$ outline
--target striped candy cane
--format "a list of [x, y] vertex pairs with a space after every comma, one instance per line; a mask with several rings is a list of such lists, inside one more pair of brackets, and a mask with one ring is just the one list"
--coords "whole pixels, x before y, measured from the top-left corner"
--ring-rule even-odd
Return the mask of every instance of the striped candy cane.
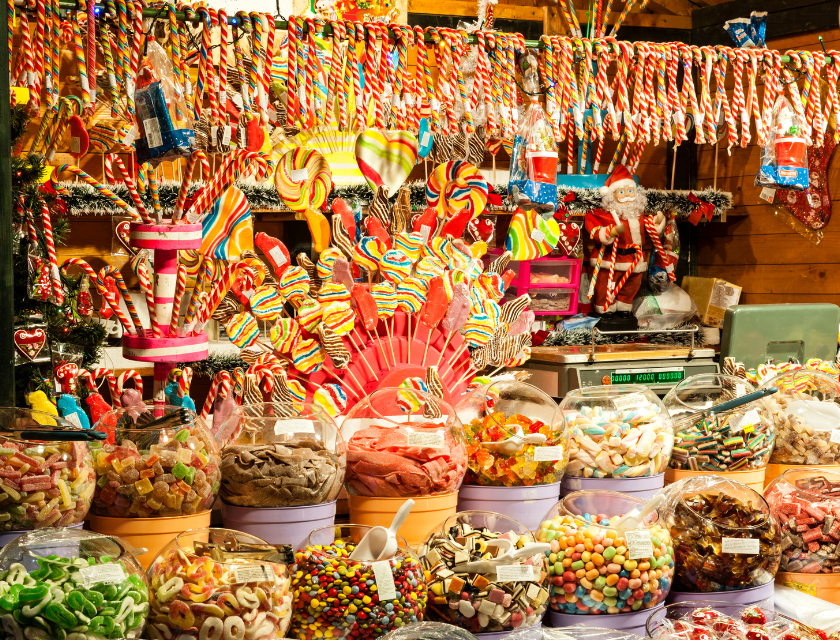
[[86, 182], [99, 192], [102, 196], [107, 198], [115, 205], [123, 209], [136, 221], [141, 221], [140, 215], [126, 203], [109, 189], [77, 167], [69, 164], [63, 164], [56, 168], [50, 176], [50, 184], [53, 189], [61, 195], [67, 195], [70, 193], [58, 183], [58, 176], [65, 171], [72, 173]]
[[[107, 277], [113, 278], [116, 283], [131, 318], [134, 329], [131, 333], [141, 336], [145, 335], [145, 332], [140, 321], [138, 313], [133, 301], [129, 293], [122, 275], [118, 269], [112, 265], [108, 265], [101, 269], [98, 275], [99, 280], [104, 284]], [[117, 308], [120, 304], [117, 300]]]
[[126, 387], [126, 383], [130, 380], [134, 382], [134, 386], [138, 393], [142, 395], [143, 391], [143, 383], [142, 378], [138, 372], [132, 369], [124, 370], [117, 378], [116, 385], [116, 391], [118, 396], [121, 397]]
[[715, 51], [719, 61], [714, 66], [717, 87], [716, 89], [715, 114], [719, 113], [720, 109], [722, 108], [728, 131], [728, 149], [738, 144], [737, 125], [730, 106], [725, 87], [725, 83], [728, 61], [728, 56], [724, 47], [720, 47]]
[[737, 124], [740, 117], [741, 127], [740, 146], [745, 147], [749, 140], [749, 130], [750, 126], [749, 115], [743, 84], [743, 76], [748, 56], [746, 50], [734, 50], [730, 53], [733, 57], [733, 69], [734, 89], [732, 99], [733, 121]]
[[64, 301], [64, 296], [57, 260], [50, 214], [49, 209], [46, 204], [42, 204], [42, 222], [46, 245], [50, 272], [50, 276], [52, 283], [54, 299], [56, 305], [61, 306]]
[[224, 370], [217, 373], [211, 385], [210, 390], [200, 413], [200, 417], [206, 421], [217, 397], [222, 399], [226, 398], [230, 395], [232, 388], [232, 378], [230, 373]]

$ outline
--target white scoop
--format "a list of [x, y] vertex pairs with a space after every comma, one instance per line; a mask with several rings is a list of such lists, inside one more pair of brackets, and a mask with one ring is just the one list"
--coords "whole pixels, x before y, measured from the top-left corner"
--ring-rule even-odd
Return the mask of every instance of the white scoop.
[[457, 573], [465, 572], [470, 573], [496, 573], [496, 567], [514, 564], [516, 560], [532, 557], [541, 554], [545, 554], [552, 547], [547, 543], [529, 543], [518, 549], [512, 549], [512, 542], [510, 547], [502, 554], [494, 558], [459, 564], [454, 566], [452, 570]]
[[840, 405], [830, 402], [799, 400], [795, 400], [788, 405], [787, 411], [812, 427], [817, 431], [829, 431], [835, 429], [840, 429]]
[[647, 516], [659, 507], [664, 500], [663, 494], [657, 494], [643, 506], [641, 510], [634, 509], [620, 518], [617, 522], [614, 528], [618, 530], [631, 530], [639, 528], [642, 524]]
[[398, 547], [396, 535], [415, 503], [412, 499], [407, 499], [396, 513], [389, 528], [379, 526], [371, 528], [364, 536], [351, 554], [350, 559], [369, 562], [392, 558], [396, 552]]
[[508, 439], [496, 442], [484, 442], [480, 445], [496, 453], [508, 455], [516, 455], [526, 444], [543, 445], [547, 440], [546, 435], [539, 433], [529, 434], [525, 435], [520, 425], [517, 425], [515, 434]]

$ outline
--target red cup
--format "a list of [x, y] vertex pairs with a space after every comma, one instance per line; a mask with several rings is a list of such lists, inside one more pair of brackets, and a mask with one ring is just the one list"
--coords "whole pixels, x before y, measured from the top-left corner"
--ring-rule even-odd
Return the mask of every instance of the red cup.
[[525, 154], [528, 165], [528, 178], [536, 182], [545, 183], [554, 183], [556, 180], [558, 153], [550, 151], [529, 151]]
[[782, 137], [775, 140], [775, 146], [777, 162], [777, 166], [800, 167], [804, 169], [805, 165], [806, 141], [798, 137]]

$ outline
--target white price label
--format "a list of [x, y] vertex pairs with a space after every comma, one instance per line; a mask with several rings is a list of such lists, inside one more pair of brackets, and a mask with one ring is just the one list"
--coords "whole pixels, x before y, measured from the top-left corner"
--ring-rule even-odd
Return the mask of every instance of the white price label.
[[193, 90], [192, 84], [190, 79], [188, 78], [187, 77], [185, 84], [185, 92], [187, 96], [192, 96]]
[[760, 553], [760, 541], [756, 538], [732, 538], [722, 537], [721, 552], [723, 553], [756, 555]]
[[765, 201], [770, 204], [774, 202], [776, 190], [772, 188], [768, 187], [763, 187], [759, 195], [760, 199]]
[[294, 419], [282, 419], [276, 421], [274, 427], [274, 434], [276, 435], [302, 433], [311, 434], [315, 433], [314, 423], [310, 420]]
[[226, 146], [230, 144], [232, 133], [232, 127], [229, 125], [225, 125], [223, 128], [222, 145]]
[[303, 182], [309, 179], [309, 172], [307, 168], [302, 168], [300, 169], [293, 169], [290, 173], [290, 179], [294, 182]]
[[79, 429], [83, 429], [80, 419], [76, 413], [69, 413], [63, 416], [64, 419], [72, 424]]
[[239, 93], [234, 93], [231, 99], [234, 104], [238, 110], [242, 110], [244, 104], [243, 100], [242, 95], [238, 94]]
[[734, 434], [742, 431], [746, 431], [748, 427], [755, 425], [760, 422], [760, 415], [757, 409], [752, 409], [745, 414], [731, 427], [730, 431]]
[[37, 77], [35, 72], [27, 72], [27, 84], [30, 86], [34, 85], [36, 81], [36, 77]]
[[264, 565], [235, 565], [233, 569], [234, 579], [237, 584], [253, 582], [259, 582], [274, 581], [273, 571], [268, 567]]
[[72, 136], [71, 139], [71, 146], [70, 144], [72, 154], [80, 154], [80, 138], [76, 136]]
[[430, 102], [430, 108], [433, 112], [437, 112], [440, 108], [440, 101], [435, 98], [431, 98], [429, 102]]
[[268, 104], [268, 95], [261, 91], [260, 93], [259, 100], [261, 109], [265, 110], [267, 108]]
[[149, 149], [153, 149], [162, 146], [163, 142], [158, 121], [158, 119], [153, 117], [143, 121], [144, 130], [146, 134], [147, 141]]
[[698, 112], [696, 113], [695, 114], [695, 125], [697, 129], [702, 128], [705, 118], [705, 112]]
[[429, 144], [431, 141], [431, 134], [427, 131], [423, 131], [421, 137], [420, 142], [421, 146], [425, 146]]
[[565, 446], [560, 445], [554, 446], [540, 446], [534, 448], [534, 462], [553, 461], [563, 460], [566, 454]]
[[129, 130], [124, 137], [123, 142], [124, 145], [129, 146], [133, 144], [137, 137], [138, 133], [137, 126], [133, 125]]
[[643, 558], [649, 558], [653, 556], [653, 546], [650, 532], [646, 530], [640, 529], [638, 530], [628, 531], [624, 534], [627, 542], [628, 552], [628, 557], [631, 561]]
[[496, 581], [500, 583], [509, 582], [532, 581], [534, 578], [534, 567], [531, 565], [501, 565], [496, 567]]
[[416, 103], [414, 95], [410, 93], [406, 93], [405, 95], [404, 93], [404, 102], [407, 107], [412, 108], [414, 107]]
[[115, 563], [105, 563], [81, 568], [79, 572], [85, 587], [89, 588], [94, 585], [102, 583], [121, 583], [128, 579], [123, 565]]
[[390, 562], [386, 560], [371, 563], [373, 570], [376, 583], [378, 596], [380, 601], [384, 601], [396, 599], [397, 595], [393, 575], [393, 571]]
[[277, 267], [284, 265], [287, 261], [285, 255], [278, 245], [270, 248], [268, 252], [273, 261]]
[[444, 448], [445, 444], [444, 433], [440, 432], [410, 432], [408, 435], [408, 442], [407, 446], [412, 447], [440, 448]]
[[400, 109], [402, 105], [402, 101], [398, 95], [395, 94], [391, 96], [391, 105], [393, 108]]
[[210, 136], [211, 146], [215, 146], [217, 144], [218, 136], [219, 127], [215, 125], [210, 127]]
[[116, 87], [117, 83], [116, 74], [109, 72], [108, 74], [109, 82], [109, 86], [114, 87]]
[[220, 81], [219, 77], [214, 77], [213, 81], [214, 83], [214, 89], [216, 93], [219, 93], [220, 87]]
[[622, 410], [642, 406], [648, 403], [646, 398], [643, 394], [637, 393], [621, 396], [611, 399], [615, 409]]
[[82, 90], [87, 92], [88, 90], [89, 92], [89, 86], [87, 77], [81, 75], [80, 80], [80, 85]]
[[735, 385], [736, 391], [736, 397], [740, 397], [747, 394], [747, 389], [746, 385], [740, 383]]
[[840, 443], [840, 429], [833, 429], [831, 432], [830, 438], [829, 439], [830, 443]]
[[218, 98], [219, 104], [223, 110], [226, 108], [228, 99], [227, 90], [222, 91], [218, 91]]
[[631, 111], [626, 109], [623, 113], [623, 120], [625, 124], [628, 124], [634, 121], [634, 119]]
[[424, 244], [428, 243], [429, 237], [431, 233], [431, 226], [427, 225], [421, 225], [420, 229], [420, 233], [423, 239]]
[[522, 492], [522, 496], [523, 500], [534, 500], [538, 498], [538, 489], [524, 489]]
[[545, 238], [545, 234], [540, 230], [536, 228], [531, 230], [530, 236], [534, 241], [538, 242], [542, 242]]
[[680, 126], [684, 124], [685, 114], [680, 110], [676, 110], [673, 114], [673, 121], [675, 125]]
[[126, 94], [133, 99], [135, 95], [135, 90], [136, 84], [134, 78], [128, 78], [126, 81]]

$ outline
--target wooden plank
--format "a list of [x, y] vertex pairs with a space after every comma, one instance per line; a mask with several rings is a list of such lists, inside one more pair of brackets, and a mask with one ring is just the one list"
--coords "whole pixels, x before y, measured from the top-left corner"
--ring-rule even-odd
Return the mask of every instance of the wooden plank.
[[[689, 30], [693, 28], [693, 21], [690, 15], [667, 15], [636, 13], [631, 12], [625, 18], [622, 27], [627, 26]], [[620, 15], [619, 13], [611, 13], [607, 21], [611, 28], [617, 21]], [[582, 11], [578, 11], [578, 20], [586, 20], [586, 12]]]
[[[701, 239], [708, 238], [720, 239], [729, 236], [736, 236], [756, 234], [762, 235], [773, 234], [789, 234], [794, 233], [791, 227], [785, 222], [786, 216], [775, 213], [779, 207], [765, 204], [752, 204], [744, 206], [738, 206], [733, 212], [729, 212], [729, 217], [726, 223], [715, 222], [698, 225], [697, 230], [698, 235]], [[832, 208], [835, 215], [840, 215], [840, 204], [834, 202]], [[832, 229], [829, 223], [828, 230]]]
[[[840, 0], [832, 0], [825, 3], [799, 7], [770, 14], [768, 18], [773, 27], [774, 35], [783, 36], [818, 30], [825, 25], [837, 23]], [[724, 16], [717, 15], [715, 19], [716, 25], [692, 29], [692, 44], [700, 46], [721, 45], [731, 45], [732, 41], [728, 34], [722, 29], [722, 24], [725, 19], [749, 14], [750, 7], [766, 9], [766, 3], [751, 0], [747, 1], [738, 0], [727, 4], [736, 6]], [[706, 9], [698, 10], [694, 15], [702, 11], [721, 10], [719, 6]], [[775, 0], [775, 2], [792, 2], [798, 0]]]
[[[475, 3], [464, 0], [437, 0], [433, 2], [426, 0], [408, 0], [408, 13], [423, 14], [437, 14], [474, 17], [476, 12]], [[526, 6], [515, 4], [505, 4], [499, 3], [492, 8], [495, 18], [502, 18], [543, 22], [542, 8], [531, 6]]]
[[649, 0], [648, 7], [652, 10], [662, 14], [666, 14], [686, 16], [690, 16], [697, 6], [687, 0]]
[[698, 257], [698, 264], [706, 266], [743, 265], [756, 264], [781, 265], [840, 264], [840, 253], [835, 250], [840, 239], [840, 231], [826, 231], [820, 244], [814, 245], [797, 233], [766, 235], [734, 235], [714, 239], [713, 250], [701, 251]]
[[745, 293], [743, 291], [738, 304], [768, 304], [789, 303], [793, 304], [798, 303], [831, 303], [840, 305], [840, 294], [829, 294], [825, 293], [815, 294], [793, 293], [782, 295], [777, 294]]
[[748, 292], [785, 295], [793, 293], [822, 294], [840, 294], [840, 270], [833, 264], [810, 264], [808, 265], [741, 265], [713, 266], [699, 265], [698, 275], [704, 277], [719, 277], [738, 285]]
[[[733, 1], [716, 3], [712, 6], [695, 10], [692, 14], [695, 30], [715, 26], [728, 38], [729, 37], [723, 30], [722, 26], [726, 20], [738, 17], [749, 16], [751, 11], [767, 11], [771, 15], [791, 9], [798, 9], [820, 4], [819, 0], [731, 0]], [[772, 32], [774, 39], [778, 37], [775, 28]], [[715, 0], [707, 0], [711, 5]], [[777, 21], [773, 20], [773, 24], [775, 27]]]

